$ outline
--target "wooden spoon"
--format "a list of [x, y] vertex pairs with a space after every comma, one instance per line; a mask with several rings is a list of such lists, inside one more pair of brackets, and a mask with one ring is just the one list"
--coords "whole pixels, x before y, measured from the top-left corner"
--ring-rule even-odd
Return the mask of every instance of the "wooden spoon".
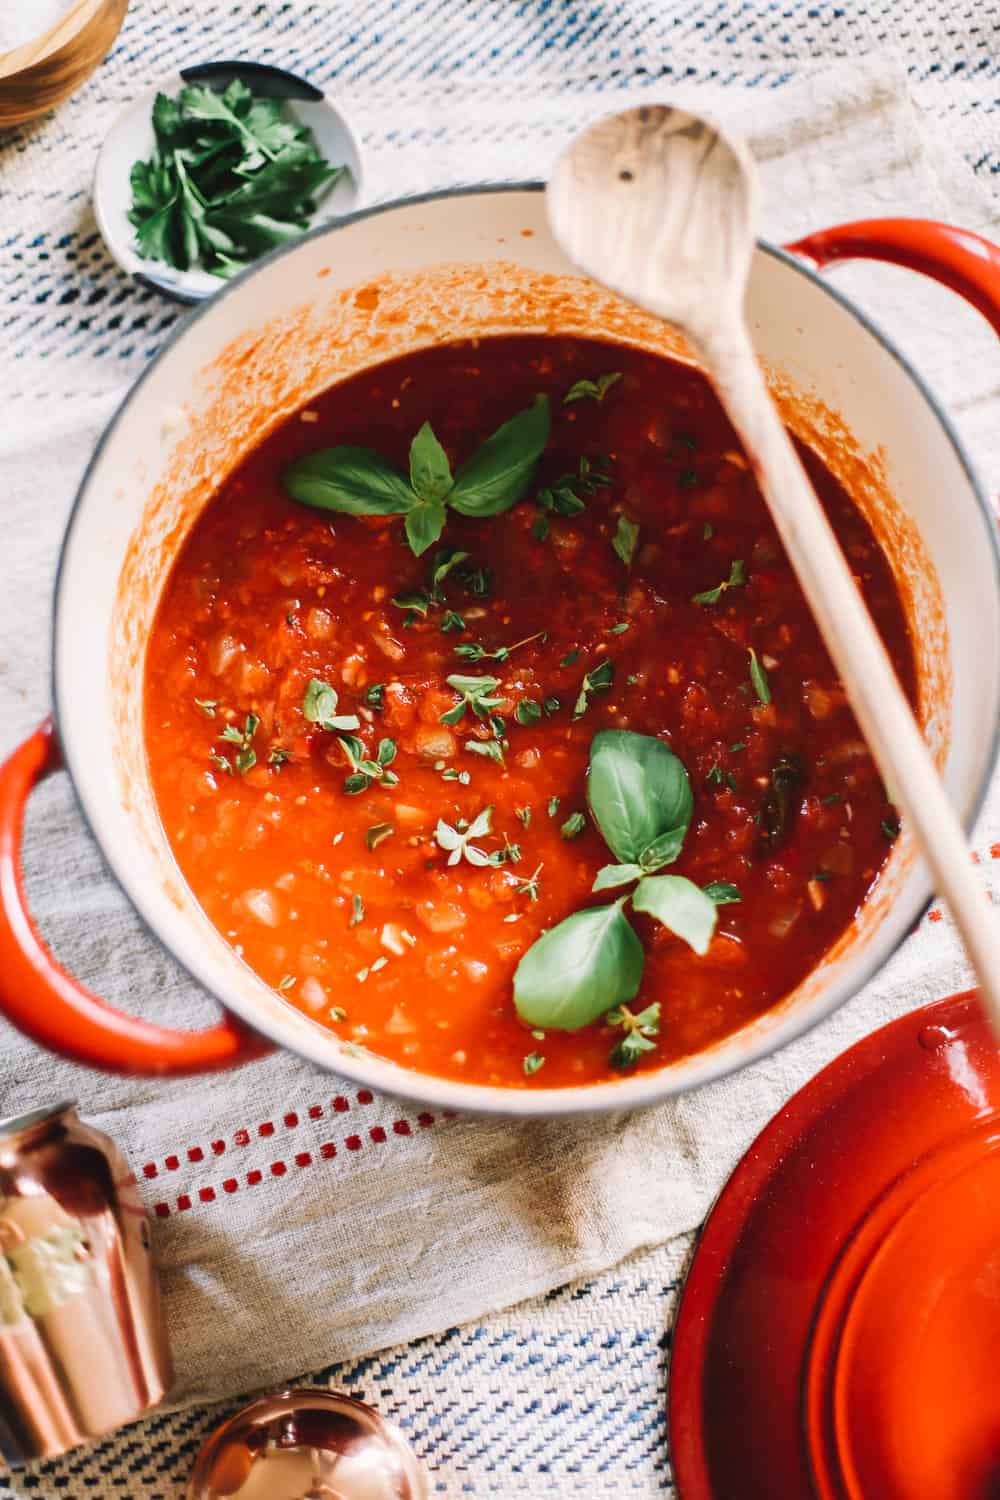
[[1000, 1034], [1000, 975], [998, 931], [986, 894], [975, 876], [965, 836], [867, 608], [772, 400], [755, 357], [743, 313], [744, 294], [755, 241], [756, 173], [747, 148], [698, 116], [665, 106], [635, 108], [606, 118], [578, 135], [556, 163], [546, 195], [552, 234], [570, 260], [592, 278], [679, 327], [697, 352], [733, 425], [741, 437], [779, 533], [884, 780], [917, 837], [939, 892], [946, 898], [978, 976], [981, 994], [996, 1031]]

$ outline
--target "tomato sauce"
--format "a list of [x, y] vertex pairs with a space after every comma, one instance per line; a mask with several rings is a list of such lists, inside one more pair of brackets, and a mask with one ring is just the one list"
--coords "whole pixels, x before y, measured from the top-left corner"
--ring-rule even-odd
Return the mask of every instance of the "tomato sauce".
[[[169, 578], [148, 647], [145, 684], [147, 752], [162, 821], [180, 868], [207, 915], [266, 984], [341, 1038], [411, 1068], [466, 1081], [524, 1088], [578, 1084], [620, 1076], [608, 1059], [620, 1034], [603, 1020], [574, 1033], [531, 1033], [514, 1012], [511, 981], [519, 959], [542, 932], [578, 908], [610, 898], [589, 894], [597, 870], [613, 858], [586, 812], [588, 746], [600, 727], [660, 736], [686, 765], [694, 793], [694, 818], [672, 874], [736, 885], [740, 902], [721, 906], [712, 946], [703, 958], [649, 916], [630, 917], [647, 953], [636, 1009], [660, 1001], [659, 1035], [634, 1068], [649, 1070], [721, 1039], [794, 989], [850, 922], [882, 867], [898, 824], [738, 442], [703, 376], [685, 366], [621, 346], [573, 338], [521, 335], [426, 349], [349, 378], [285, 423], [242, 462], [199, 518]], [[281, 479], [293, 459], [342, 442], [377, 449], [405, 472], [410, 439], [429, 420], [454, 466], [540, 392], [551, 397], [552, 434], [527, 497], [505, 513], [477, 520], [450, 511], [441, 544], [467, 551], [423, 616], [392, 598], [427, 586], [435, 548], [415, 558], [398, 517], [360, 517], [312, 509], [287, 497]], [[888, 563], [850, 498], [811, 451], [802, 455], [911, 700], [917, 696], [910, 635]], [[376, 781], [352, 796], [341, 736], [303, 717], [304, 693], [314, 678], [337, 690], [337, 714], [358, 716], [366, 756], [391, 737], [396, 785]], [[488, 720], [440, 721], [459, 699], [444, 680], [451, 673], [496, 676], [507, 745], [502, 764], [466, 748], [491, 737]], [[535, 491], [579, 470], [582, 457], [598, 482], [579, 515], [554, 515], [540, 540]], [[458, 829], [492, 806], [483, 852], [507, 850], [502, 865], [451, 864], [435, 833], [439, 819]], [[799, 766], [781, 833], [770, 847], [761, 833], [771, 776], [783, 757]], [[640, 527], [630, 568], [610, 545], [622, 510]], [[571, 718], [584, 676], [610, 660], [614, 679]], [[602, 395], [562, 404], [574, 381], [620, 374]], [[536, 721], [521, 725], [513, 712], [522, 699], [559, 701]], [[504, 660], [456, 656], [460, 644], [494, 649], [524, 641]], [[750, 646], [767, 676], [772, 702], [761, 702], [748, 669]], [[744, 576], [707, 604], [692, 599], [733, 577], [737, 560]]]

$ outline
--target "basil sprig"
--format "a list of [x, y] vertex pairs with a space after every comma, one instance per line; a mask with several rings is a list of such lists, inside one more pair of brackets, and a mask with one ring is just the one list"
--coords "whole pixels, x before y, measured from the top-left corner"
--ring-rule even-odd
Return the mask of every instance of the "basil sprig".
[[470, 517], [487, 517], [508, 509], [521, 499], [530, 484], [550, 431], [549, 397], [538, 394], [531, 405], [500, 426], [453, 475], [449, 460], [429, 422], [424, 422], [410, 444], [408, 477], [381, 454], [365, 447], [341, 446], [321, 450], [298, 459], [286, 472], [283, 482], [288, 495], [308, 506], [355, 515], [403, 515], [407, 538], [413, 552], [419, 556], [439, 538], [445, 524], [447, 506]]
[[[593, 820], [620, 863], [603, 867], [592, 886], [595, 891], [636, 882], [634, 890], [619, 897], [613, 904], [577, 911], [542, 935], [523, 956], [514, 975], [514, 1002], [520, 1018], [534, 1028], [574, 1031], [635, 997], [641, 981], [644, 962], [643, 947], [623, 911], [630, 898], [634, 909], [653, 916], [703, 956], [717, 927], [717, 905], [740, 898], [735, 887], [717, 882], [703, 890], [685, 877], [652, 873], [673, 862], [680, 852], [692, 817], [693, 799], [688, 773], [679, 758], [661, 740], [627, 731], [600, 731], [591, 743], [587, 796]], [[628, 1066], [647, 1048], [637, 1045], [616, 1051], [616, 1066]]]

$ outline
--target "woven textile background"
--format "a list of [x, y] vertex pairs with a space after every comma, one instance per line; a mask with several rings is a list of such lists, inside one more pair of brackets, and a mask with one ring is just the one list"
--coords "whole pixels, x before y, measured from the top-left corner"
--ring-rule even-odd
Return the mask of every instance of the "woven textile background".
[[[102, 408], [142, 368], [180, 314], [157, 296], [125, 281], [109, 262], [94, 228], [85, 187], [66, 194], [59, 165], [68, 154], [91, 161], [100, 143], [101, 104], [127, 101], [138, 86], [185, 61], [243, 55], [297, 69], [344, 89], [362, 125], [366, 152], [412, 165], [414, 191], [435, 180], [426, 166], [442, 143], [450, 111], [461, 108], [468, 122], [467, 160], [476, 153], [476, 96], [508, 100], [511, 153], [523, 155], [527, 137], [517, 98], [557, 109], [577, 91], [614, 91], [661, 79], [665, 93], [681, 81], [778, 91], [818, 64], [877, 57], [904, 70], [913, 96], [988, 190], [1000, 198], [1000, 6], [932, 0], [754, 3], [720, 0], [372, 0], [230, 0], [135, 0], [111, 58], [79, 99], [39, 130], [27, 128], [4, 141], [0, 191], [0, 447], [7, 425], [50, 421], [57, 436], [61, 413], [51, 398]], [[690, 1241], [681, 1239], [628, 1260], [616, 1270], [468, 1326], [321, 1373], [397, 1418], [432, 1471], [433, 1488], [449, 1495], [657, 1496], [671, 1494], [663, 1401], [670, 1321]], [[145, 1500], [177, 1500], [202, 1434], [237, 1403], [164, 1415], [94, 1447], [22, 1477], [0, 1495], [141, 1497]], [[5, 208], [29, 200], [34, 223]], [[495, 146], [495, 123], [483, 128], [483, 150]]]

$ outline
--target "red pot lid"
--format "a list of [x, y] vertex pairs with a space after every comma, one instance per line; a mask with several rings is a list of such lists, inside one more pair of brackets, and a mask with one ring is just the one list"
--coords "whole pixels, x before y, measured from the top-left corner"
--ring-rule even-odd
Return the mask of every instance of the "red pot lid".
[[1000, 1388], [996, 1375], [1000, 1336], [1000, 1052], [972, 991], [918, 1010], [861, 1041], [818, 1075], [768, 1125], [738, 1166], [708, 1220], [688, 1276], [674, 1335], [669, 1400], [674, 1475], [682, 1500], [996, 1500], [1000, 1493]]

